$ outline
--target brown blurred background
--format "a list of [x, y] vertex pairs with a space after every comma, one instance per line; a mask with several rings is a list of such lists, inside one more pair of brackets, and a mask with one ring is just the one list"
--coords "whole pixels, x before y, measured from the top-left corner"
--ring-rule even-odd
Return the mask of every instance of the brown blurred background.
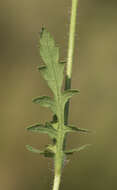
[[[0, 190], [47, 190], [51, 189], [53, 178], [53, 165], [51, 160], [29, 152], [25, 148], [26, 143], [41, 148], [50, 142], [47, 136], [28, 133], [24, 128], [36, 122], [43, 122], [51, 120], [52, 115], [49, 110], [33, 104], [31, 101], [35, 96], [42, 95], [51, 94], [45, 82], [37, 70], [37, 66], [42, 62], [37, 48], [38, 44], [39, 32], [43, 23], [54, 37], [57, 43], [60, 47], [60, 58], [66, 58], [67, 52], [68, 35], [71, 0], [1, 0], [0, 3], [0, 95], [0, 180]], [[75, 55], [73, 71], [72, 87], [80, 89], [81, 94], [72, 99], [70, 109], [70, 117], [69, 122], [78, 126], [96, 131], [96, 134], [88, 135], [69, 135], [67, 141], [69, 147], [76, 147], [81, 144], [90, 143], [93, 145], [79, 154], [74, 154], [70, 159], [69, 164], [64, 168], [61, 187], [62, 190], [72, 190], [70, 189], [89, 190], [116, 190], [117, 188], [117, 94], [117, 37], [117, 2], [112, 0], [111, 1], [99, 0], [81, 0], [79, 5], [77, 27]]]

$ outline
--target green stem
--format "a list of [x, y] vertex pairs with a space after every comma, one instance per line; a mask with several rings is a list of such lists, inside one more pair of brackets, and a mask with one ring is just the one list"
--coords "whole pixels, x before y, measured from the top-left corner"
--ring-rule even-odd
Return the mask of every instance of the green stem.
[[[64, 158], [64, 154], [65, 138], [63, 126], [65, 122], [65, 125], [68, 121], [68, 118], [69, 102], [67, 103], [65, 107], [64, 118], [62, 118], [63, 113], [62, 112], [63, 111], [62, 109], [61, 100], [58, 99], [58, 103], [61, 108], [60, 114], [61, 113], [61, 114], [58, 119], [59, 125], [58, 133], [57, 144], [56, 154], [54, 159], [55, 165], [55, 174], [53, 188], [52, 190], [59, 190], [60, 181], [62, 172], [62, 167]], [[67, 70], [66, 74], [65, 89], [70, 89], [71, 85], [71, 80], [72, 68], [73, 58], [74, 46], [75, 36], [76, 20], [77, 10], [78, 0], [72, 0], [72, 9], [71, 14], [70, 29], [69, 36], [68, 53]]]
[[73, 57], [74, 49], [75, 36], [76, 22], [77, 10], [78, 2], [80, 1], [76, 0], [72, 0], [72, 5], [71, 18], [70, 25], [69, 40], [68, 51], [68, 55], [67, 70], [67, 74], [68, 78], [71, 78], [72, 70]]
[[[71, 82], [72, 70], [73, 58], [74, 52], [75, 36], [76, 23], [77, 11], [78, 4], [79, 0], [72, 0], [72, 8], [71, 13], [70, 26], [69, 35], [68, 50], [68, 58], [67, 62], [66, 75], [65, 86], [65, 90], [70, 89], [71, 87]], [[68, 122], [69, 106], [69, 102], [67, 102], [65, 108], [65, 124], [69, 123]]]
[[59, 188], [60, 183], [60, 179], [61, 175], [59, 174], [60, 175], [55, 174], [54, 183], [53, 190], [58, 190]]
[[61, 98], [61, 92], [62, 91], [58, 92], [58, 95], [56, 101], [59, 109], [57, 113], [58, 119], [58, 133], [56, 145], [56, 153], [54, 158], [55, 174], [53, 188], [53, 190], [58, 190], [59, 188], [61, 175], [62, 173], [62, 169], [64, 157], [63, 147], [64, 137], [65, 136], [64, 133], [64, 111]]
[[63, 158], [64, 160], [63, 156], [64, 158], [63, 149], [63, 145], [64, 135], [61, 134], [63, 133], [60, 133], [58, 138], [57, 147], [55, 158], [54, 160], [55, 164], [55, 174], [54, 181], [53, 190], [58, 190], [59, 188], [61, 178], [62, 172]]

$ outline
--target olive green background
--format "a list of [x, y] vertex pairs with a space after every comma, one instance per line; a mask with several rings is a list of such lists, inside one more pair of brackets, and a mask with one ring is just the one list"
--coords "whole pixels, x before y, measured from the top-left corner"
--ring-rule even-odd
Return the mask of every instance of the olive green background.
[[[39, 95], [52, 95], [46, 84], [37, 70], [37, 66], [42, 63], [38, 50], [39, 32], [43, 23], [54, 37], [58, 46], [60, 47], [60, 58], [63, 59], [67, 57], [67, 52], [68, 34], [70, 14], [71, 0], [1, 0], [0, 3], [0, 190], [47, 190], [52, 189], [53, 173], [53, 164], [51, 160], [29, 152], [25, 149], [25, 145], [29, 144], [41, 149], [51, 141], [47, 136], [28, 133], [25, 128], [30, 125], [37, 122], [43, 122], [51, 120], [52, 115], [50, 110], [43, 108], [38, 105], [34, 105], [30, 100]], [[80, 0], [78, 12], [75, 54], [73, 69], [72, 87], [81, 90], [80, 95], [73, 97], [70, 106], [70, 115], [69, 122], [77, 126], [90, 129], [97, 132], [89, 135], [80, 135], [74, 134], [68, 136], [67, 141], [67, 147], [75, 147], [90, 142], [92, 146], [81, 152], [69, 157], [69, 162], [64, 168], [62, 177], [61, 190], [87, 190], [116, 190], [117, 188], [117, 93], [117, 1], [93, 0]]]

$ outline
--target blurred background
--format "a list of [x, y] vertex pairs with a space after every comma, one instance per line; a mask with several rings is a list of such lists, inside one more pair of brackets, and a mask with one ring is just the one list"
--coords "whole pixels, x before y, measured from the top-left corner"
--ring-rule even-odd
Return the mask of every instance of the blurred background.
[[[53, 180], [53, 164], [51, 160], [30, 152], [25, 149], [25, 145], [29, 144], [41, 149], [47, 144], [50, 143], [50, 139], [45, 135], [32, 134], [26, 131], [25, 128], [37, 122], [41, 122], [50, 121], [52, 116], [50, 110], [41, 107], [32, 103], [32, 98], [43, 95], [51, 94], [45, 82], [37, 70], [37, 66], [42, 63], [38, 50], [39, 32], [43, 23], [54, 37], [58, 46], [60, 46], [60, 59], [66, 59], [67, 55], [67, 48], [71, 1], [72, 0], [2, 0], [0, 2], [0, 189], [5, 190], [47, 190], [51, 189]], [[99, 0], [81, 0], [79, 4], [78, 12], [75, 55], [73, 69], [72, 87], [81, 90], [80, 96], [76, 96], [71, 100], [69, 122], [77, 126], [90, 129], [97, 132], [89, 135], [80, 135], [74, 134], [68, 136], [67, 141], [67, 147], [74, 147], [91, 142], [92, 146], [81, 152], [75, 154], [69, 158], [69, 162], [64, 169], [62, 178], [61, 189], [66, 190], [77, 189], [84, 190], [88, 189], [93, 190], [116, 190], [117, 188], [117, 121], [117, 66], [116, 62], [117, 58], [117, 2], [112, 0], [111, 1]]]

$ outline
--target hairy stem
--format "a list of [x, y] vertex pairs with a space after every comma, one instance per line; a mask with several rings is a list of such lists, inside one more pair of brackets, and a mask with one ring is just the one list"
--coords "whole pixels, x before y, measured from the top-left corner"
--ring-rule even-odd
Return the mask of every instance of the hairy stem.
[[[72, 69], [73, 59], [74, 51], [75, 37], [76, 21], [77, 13], [77, 9], [79, 0], [72, 0], [72, 6], [71, 15], [70, 26], [69, 35], [68, 50], [68, 57], [67, 64], [66, 75], [65, 86], [65, 90], [70, 89], [71, 87], [71, 81]], [[68, 122], [69, 106], [69, 102], [67, 102], [65, 108], [65, 124], [69, 123]]]

